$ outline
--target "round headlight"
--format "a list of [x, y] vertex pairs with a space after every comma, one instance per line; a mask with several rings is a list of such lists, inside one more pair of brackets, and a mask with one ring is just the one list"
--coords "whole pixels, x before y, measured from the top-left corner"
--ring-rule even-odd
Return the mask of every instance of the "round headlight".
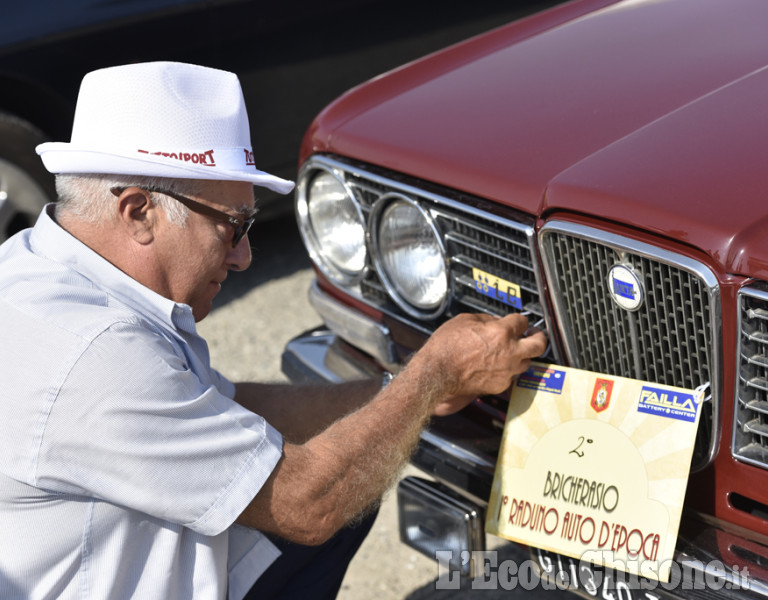
[[376, 260], [380, 275], [389, 292], [402, 308], [410, 314], [421, 318], [435, 316], [443, 307], [448, 291], [448, 282], [445, 253], [440, 237], [430, 217], [419, 205], [407, 198], [397, 195], [389, 195], [381, 198], [374, 210], [373, 234]]
[[360, 211], [347, 188], [340, 179], [327, 171], [320, 170], [313, 176], [304, 190], [300, 191], [299, 206], [300, 220], [309, 238], [310, 251], [323, 270], [333, 279], [342, 283], [348, 283], [362, 275], [366, 264], [366, 256], [365, 229]]

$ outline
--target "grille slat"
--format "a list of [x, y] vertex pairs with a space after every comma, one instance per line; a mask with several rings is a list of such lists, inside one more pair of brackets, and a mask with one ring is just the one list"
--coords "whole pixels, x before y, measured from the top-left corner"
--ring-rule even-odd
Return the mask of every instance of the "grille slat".
[[485, 254], [487, 262], [505, 262], [509, 264], [511, 268], [523, 270], [531, 270], [531, 263], [520, 260], [514, 256], [505, 255], [501, 254], [492, 247], [481, 245], [463, 235], [450, 232], [445, 235], [446, 240], [449, 244], [453, 244], [458, 248], [464, 247], [469, 250], [471, 254], [481, 253]]
[[[530, 268], [530, 246], [522, 240], [505, 238], [503, 232], [484, 228], [481, 225], [475, 224], [470, 228], [477, 237], [481, 235], [490, 240], [496, 240], [486, 242], [486, 246], [493, 247], [504, 253], [508, 247], [517, 250], [516, 255], [528, 258], [528, 265]], [[440, 219], [452, 220], [456, 217], [444, 211], [433, 209], [432, 214]], [[456, 220], [453, 225], [457, 232], [451, 235], [460, 235], [461, 230], [467, 227], [467, 223]]]
[[764, 401], [753, 400], [746, 405], [751, 410], [758, 412], [762, 414], [768, 414], [768, 402]]
[[768, 424], [761, 422], [761, 419], [755, 419], [745, 424], [744, 428], [745, 432], [751, 434], [760, 438], [760, 444], [763, 445], [766, 438], [768, 438]]
[[741, 358], [743, 362], [745, 362], [765, 367], [768, 367], [768, 357], [761, 355], [753, 355], [747, 356], [741, 353]]
[[[748, 380], [743, 381], [743, 385], [747, 388], [752, 388], [756, 390], [763, 392], [768, 392], [768, 379], [761, 377], [755, 377]], [[747, 403], [748, 406], [758, 401], [754, 400]]]

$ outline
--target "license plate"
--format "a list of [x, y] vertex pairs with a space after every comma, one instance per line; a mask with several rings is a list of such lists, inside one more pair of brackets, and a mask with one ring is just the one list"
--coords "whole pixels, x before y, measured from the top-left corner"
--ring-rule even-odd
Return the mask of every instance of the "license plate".
[[576, 593], [586, 598], [606, 600], [658, 600], [669, 597], [659, 586], [659, 582], [618, 571], [540, 549], [531, 548], [532, 559], [539, 565], [541, 579], [560, 589]]

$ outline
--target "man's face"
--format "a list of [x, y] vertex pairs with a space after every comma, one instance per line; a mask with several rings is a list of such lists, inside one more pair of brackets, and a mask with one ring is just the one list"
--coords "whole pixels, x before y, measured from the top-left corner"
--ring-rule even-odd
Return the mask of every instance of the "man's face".
[[[216, 221], [209, 217], [190, 211], [185, 227], [175, 226], [166, 220], [161, 210], [160, 221], [156, 238], [159, 263], [161, 267], [161, 290], [155, 290], [173, 300], [191, 306], [195, 320], [199, 321], [210, 312], [213, 299], [220, 290], [229, 270], [242, 271], [249, 266], [251, 259], [250, 247], [247, 235], [233, 248], [233, 225]], [[205, 181], [201, 193], [191, 198], [218, 210], [237, 217], [249, 216], [248, 212], [254, 205], [253, 186], [246, 182], [218, 181]]]

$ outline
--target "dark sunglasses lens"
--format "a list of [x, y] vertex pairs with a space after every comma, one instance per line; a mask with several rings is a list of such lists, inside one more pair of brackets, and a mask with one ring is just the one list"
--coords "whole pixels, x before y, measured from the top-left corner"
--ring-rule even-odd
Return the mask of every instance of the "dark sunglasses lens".
[[242, 239], [248, 232], [253, 222], [252, 220], [246, 220], [242, 225], [235, 227], [234, 231], [233, 244], [233, 248], [237, 246]]

